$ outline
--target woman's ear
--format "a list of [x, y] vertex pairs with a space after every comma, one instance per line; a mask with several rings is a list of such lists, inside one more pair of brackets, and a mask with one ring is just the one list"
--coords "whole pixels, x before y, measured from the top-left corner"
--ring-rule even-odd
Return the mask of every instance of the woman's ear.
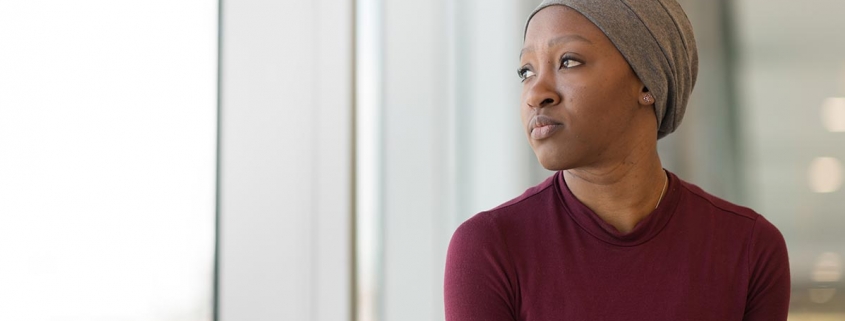
[[643, 87], [640, 94], [639, 100], [640, 104], [645, 105], [653, 105], [655, 101], [654, 97], [653, 96], [649, 91], [647, 87]]

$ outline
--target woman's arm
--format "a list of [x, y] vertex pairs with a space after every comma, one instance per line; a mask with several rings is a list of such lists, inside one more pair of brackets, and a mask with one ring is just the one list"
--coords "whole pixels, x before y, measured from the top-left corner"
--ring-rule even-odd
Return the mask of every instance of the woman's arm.
[[751, 239], [749, 258], [750, 279], [745, 312], [744, 321], [761, 321], [765, 320], [778, 321], [783, 321], [787, 320], [791, 288], [791, 284], [787, 248], [783, 237], [776, 227], [761, 216], [757, 219]]
[[446, 321], [515, 321], [514, 292], [509, 280], [513, 279], [508, 253], [500, 234], [494, 225], [491, 215], [479, 214], [463, 223], [453, 234], [447, 254], [444, 288]]

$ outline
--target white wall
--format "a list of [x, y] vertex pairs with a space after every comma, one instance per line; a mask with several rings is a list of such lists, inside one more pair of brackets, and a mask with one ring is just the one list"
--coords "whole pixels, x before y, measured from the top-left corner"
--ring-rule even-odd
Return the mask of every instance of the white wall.
[[352, 161], [352, 2], [343, 0], [291, 1], [249, 0], [222, 2], [221, 33], [220, 131], [219, 321], [252, 320], [347, 320], [351, 319]]

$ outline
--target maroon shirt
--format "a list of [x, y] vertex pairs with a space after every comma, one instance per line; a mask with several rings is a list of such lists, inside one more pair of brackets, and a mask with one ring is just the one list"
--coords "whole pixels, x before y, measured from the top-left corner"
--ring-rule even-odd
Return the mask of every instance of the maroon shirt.
[[644, 219], [629, 234], [621, 234], [576, 199], [567, 187], [562, 174], [558, 172], [544, 182], [526, 191], [523, 195], [492, 210], [478, 214], [463, 223], [454, 233], [448, 251], [445, 279], [445, 311], [447, 321], [632, 320], [656, 320], [769, 321], [786, 320], [790, 293], [790, 278], [786, 245], [780, 232], [762, 216], [749, 209], [721, 200], [670, 174], [666, 195], [658, 208]]

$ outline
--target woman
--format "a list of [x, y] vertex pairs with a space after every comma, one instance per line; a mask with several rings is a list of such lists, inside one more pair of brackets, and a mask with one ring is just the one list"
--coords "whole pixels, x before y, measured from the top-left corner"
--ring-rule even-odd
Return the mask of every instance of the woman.
[[445, 284], [446, 319], [450, 321], [559, 320], [786, 320], [790, 293], [790, 279], [786, 247], [780, 232], [759, 214], [715, 197], [663, 169], [656, 148], [657, 140], [674, 131], [680, 122], [697, 74], [697, 51], [689, 20], [675, 0], [546, 0], [528, 17], [518, 73], [523, 83], [521, 114], [528, 140], [542, 166], [557, 173], [515, 199], [468, 219], [454, 233], [448, 251]]

